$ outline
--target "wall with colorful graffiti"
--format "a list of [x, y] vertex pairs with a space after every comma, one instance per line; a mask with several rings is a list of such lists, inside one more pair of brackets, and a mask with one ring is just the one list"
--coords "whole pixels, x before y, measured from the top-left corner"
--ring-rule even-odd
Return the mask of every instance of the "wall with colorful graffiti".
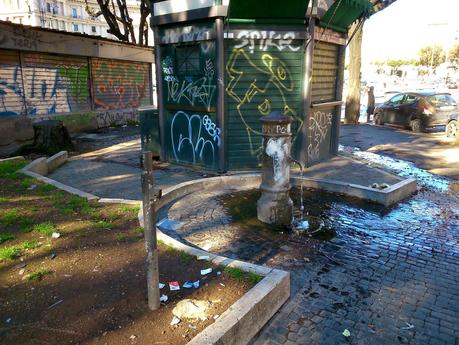
[[137, 107], [152, 104], [151, 77], [151, 64], [138, 62], [37, 53], [33, 53], [8, 50], [0, 50], [0, 117], [23, 115], [38, 119], [48, 116], [86, 112], [94, 110], [97, 126], [102, 127], [115, 124], [121, 124], [138, 118]]
[[285, 114], [293, 117], [292, 132], [294, 137], [293, 146], [295, 150], [298, 145], [298, 138], [303, 124], [301, 112], [301, 83], [303, 71], [303, 41], [295, 38], [295, 33], [257, 30], [242, 30], [234, 36], [234, 40], [228, 41], [227, 51], [226, 78], [227, 107], [228, 159], [230, 169], [247, 168], [253, 168], [258, 166], [262, 145], [260, 117], [268, 114], [272, 111], [279, 110]]
[[124, 61], [103, 59], [93, 58], [91, 62], [94, 90], [94, 99], [95, 109], [100, 110], [137, 108], [142, 105], [151, 105], [150, 65], [146, 63]]
[[0, 50], [0, 97], [0, 116], [31, 115], [44, 115], [90, 110], [89, 85], [89, 71], [87, 58], [72, 57], [33, 53], [24, 53], [20, 59], [19, 52], [13, 51]]

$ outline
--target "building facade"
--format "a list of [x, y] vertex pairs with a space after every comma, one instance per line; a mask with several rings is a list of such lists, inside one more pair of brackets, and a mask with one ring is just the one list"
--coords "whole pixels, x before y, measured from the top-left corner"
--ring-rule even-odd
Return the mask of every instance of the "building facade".
[[[112, 39], [117, 38], [107, 32], [108, 28], [103, 16], [93, 17], [86, 12], [84, 0], [0, 0], [0, 20], [7, 21], [18, 24], [28, 25], [38, 27], [63, 31], [79, 33], [104, 37]], [[133, 20], [135, 32], [137, 33], [140, 19], [139, 0], [130, 0], [128, 3], [129, 14]], [[88, 0], [91, 9], [97, 10], [98, 6], [96, 0]]]

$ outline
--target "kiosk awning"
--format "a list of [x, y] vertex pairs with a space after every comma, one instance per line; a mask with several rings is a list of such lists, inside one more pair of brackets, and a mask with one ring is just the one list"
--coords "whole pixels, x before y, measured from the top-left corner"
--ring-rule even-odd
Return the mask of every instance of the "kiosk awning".
[[372, 9], [372, 3], [367, 0], [336, 0], [333, 4], [328, 10], [320, 19], [320, 26], [325, 28], [329, 28], [336, 31], [341, 32], [347, 32], [349, 26], [356, 20], [362, 16], [370, 16]]
[[249, 23], [297, 24], [303, 24], [306, 16], [306, 11], [310, 0], [290, 0], [286, 1], [272, 0], [255, 1], [251, 0], [230, 0], [228, 14], [228, 19], [230, 22]]

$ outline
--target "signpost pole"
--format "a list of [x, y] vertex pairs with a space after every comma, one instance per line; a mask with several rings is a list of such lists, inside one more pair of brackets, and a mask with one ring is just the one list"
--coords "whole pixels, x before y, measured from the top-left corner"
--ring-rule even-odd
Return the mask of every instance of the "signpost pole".
[[160, 304], [159, 285], [158, 253], [157, 244], [156, 229], [155, 196], [153, 188], [154, 184], [153, 173], [152, 154], [151, 150], [143, 153], [143, 160], [144, 168], [141, 179], [142, 185], [144, 230], [146, 250], [147, 289], [148, 293], [148, 305], [151, 310], [155, 310], [159, 308]]

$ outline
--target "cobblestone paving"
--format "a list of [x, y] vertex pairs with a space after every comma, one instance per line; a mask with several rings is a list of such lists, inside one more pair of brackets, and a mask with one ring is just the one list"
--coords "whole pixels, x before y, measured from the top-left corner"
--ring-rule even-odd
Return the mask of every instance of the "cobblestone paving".
[[[376, 209], [365, 209], [356, 204], [333, 201], [313, 200], [318, 209], [327, 210], [321, 215], [332, 222], [338, 235], [330, 241], [321, 241], [276, 233], [234, 224], [222, 202], [222, 194], [235, 191], [204, 192], [186, 196], [159, 215], [183, 223], [174, 234], [191, 243], [219, 254], [285, 269], [292, 272], [292, 297], [260, 333], [253, 344], [459, 344], [459, 197], [453, 193], [444, 193], [423, 188], [417, 195], [387, 212]], [[346, 328], [351, 333], [348, 338], [342, 334]]]

